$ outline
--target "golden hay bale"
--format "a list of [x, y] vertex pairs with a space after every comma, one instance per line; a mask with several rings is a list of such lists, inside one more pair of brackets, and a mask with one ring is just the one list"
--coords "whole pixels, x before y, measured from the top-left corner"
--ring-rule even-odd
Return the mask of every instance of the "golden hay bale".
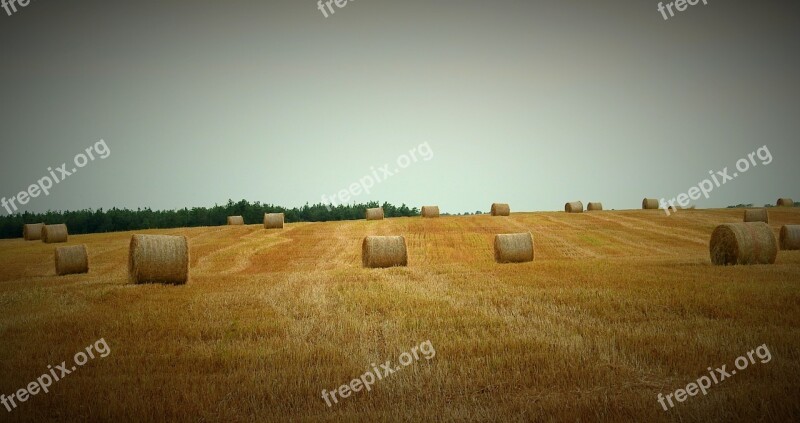
[[406, 242], [404, 236], [366, 236], [362, 243], [362, 263], [365, 268], [383, 268], [397, 266], [407, 266], [408, 258]]
[[67, 242], [68, 238], [68, 230], [66, 224], [58, 224], [54, 225], [44, 225], [41, 232], [41, 238], [44, 243], [58, 243]]
[[659, 209], [660, 204], [658, 199], [652, 199], [644, 198], [642, 202], [642, 209], [648, 210], [655, 209]]
[[433, 218], [440, 217], [440, 213], [439, 208], [438, 206], [423, 206], [421, 210], [421, 216], [425, 218]]
[[227, 219], [227, 225], [244, 225], [244, 221], [242, 216], [228, 216]]
[[58, 247], [55, 251], [55, 262], [56, 274], [60, 276], [64, 275], [73, 274], [88, 273], [89, 269], [89, 262], [87, 249], [85, 245], [75, 245], [73, 246]]
[[713, 264], [720, 265], [774, 264], [778, 253], [778, 243], [769, 225], [763, 222], [755, 222], [753, 223], [732, 223], [719, 225], [713, 232], [710, 242], [710, 256]]
[[790, 198], [779, 198], [777, 202], [777, 206], [780, 207], [794, 207], [794, 203], [792, 199]]
[[603, 210], [603, 206], [601, 202], [589, 202], [587, 206], [587, 211], [601, 211]]
[[565, 212], [570, 213], [582, 213], [584, 209], [583, 204], [580, 200], [576, 202], [570, 202], [565, 204]]
[[264, 218], [264, 225], [265, 229], [282, 229], [284, 226], [284, 213], [265, 213]]
[[495, 262], [499, 263], [516, 263], [533, 261], [534, 257], [534, 251], [533, 238], [530, 232], [525, 233], [503, 234], [495, 234], [494, 245]]
[[152, 283], [185, 284], [189, 277], [189, 250], [187, 238], [183, 236], [155, 235], [133, 235], [130, 242], [128, 268], [130, 282], [135, 284]]
[[25, 224], [23, 227], [23, 239], [27, 241], [41, 240], [42, 236], [42, 231], [45, 223], [38, 223], [36, 224]]
[[491, 216], [510, 216], [510, 206], [505, 203], [493, 203], [491, 207]]
[[800, 250], [800, 225], [785, 225], [781, 227], [780, 236], [780, 246], [781, 250]]
[[382, 208], [368, 208], [366, 211], [366, 220], [383, 220], [384, 218], [384, 212]]
[[760, 222], [769, 223], [768, 212], [766, 209], [754, 209], [750, 210], [745, 210], [744, 218], [744, 222]]

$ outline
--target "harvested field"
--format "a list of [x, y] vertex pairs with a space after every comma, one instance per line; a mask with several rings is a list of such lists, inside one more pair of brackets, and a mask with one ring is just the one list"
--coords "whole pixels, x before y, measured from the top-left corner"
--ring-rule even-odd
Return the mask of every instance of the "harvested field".
[[[10, 421], [105, 421], [115, 419], [145, 421], [436, 421], [440, 420], [501, 421], [759, 421], [764, 415], [775, 421], [798, 421], [797, 380], [800, 376], [800, 251], [779, 251], [775, 265], [712, 266], [707, 242], [717, 224], [741, 222], [742, 210], [699, 210], [671, 215], [636, 210], [595, 213], [516, 213], [505, 219], [477, 216], [286, 224], [283, 231], [265, 231], [261, 225], [140, 231], [135, 233], [187, 236], [190, 248], [190, 280], [186, 285], [128, 284], [126, 263], [132, 232], [69, 236], [70, 243], [86, 244], [93, 257], [91, 273], [59, 278], [53, 275], [53, 246], [19, 239], [0, 241], [0, 338], [0, 392], [9, 395], [102, 337], [109, 344], [111, 355], [95, 359], [4, 416]], [[706, 367], [733, 366], [733, 360], [765, 343], [773, 360], [756, 364], [665, 413], [655, 397], [684, 387], [706, 373]], [[372, 363], [396, 362], [400, 354], [429, 339], [436, 357], [417, 361], [329, 408], [321, 397], [322, 390], [331, 391], [368, 371]], [[408, 245], [408, 267], [363, 269], [361, 247], [364, 236], [403, 235]], [[495, 233], [534, 233], [536, 261], [510, 265], [495, 264], [493, 241]], [[770, 226], [776, 235], [783, 225], [800, 225], [800, 209], [770, 210]]]

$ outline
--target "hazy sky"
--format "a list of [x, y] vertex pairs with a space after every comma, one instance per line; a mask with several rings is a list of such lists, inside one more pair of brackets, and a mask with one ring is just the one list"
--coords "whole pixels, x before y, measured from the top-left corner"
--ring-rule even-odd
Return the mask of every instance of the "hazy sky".
[[446, 1], [354, 0], [325, 19], [314, 1], [33, 1], [10, 17], [0, 8], [0, 197], [13, 197], [66, 161], [71, 171], [74, 156], [103, 139], [112, 154], [94, 161], [27, 204], [20, 211], [148, 206], [159, 209], [205, 206], [243, 198], [288, 206], [319, 202], [389, 162], [425, 142], [433, 153], [431, 160], [420, 160], [350, 201], [380, 200], [412, 205], [439, 204], [443, 212], [488, 211], [491, 202], [510, 202], [513, 211], [562, 209], [565, 201], [602, 201], [606, 208], [639, 208], [643, 196], [671, 198], [706, 178], [709, 170], [733, 169], [736, 161], [766, 144], [775, 160], [749, 170], [693, 204], [711, 208], [744, 202], [773, 203], [780, 195], [800, 199], [800, 138], [800, 7], [797, 2], [707, 0], [665, 21], [652, 0]]

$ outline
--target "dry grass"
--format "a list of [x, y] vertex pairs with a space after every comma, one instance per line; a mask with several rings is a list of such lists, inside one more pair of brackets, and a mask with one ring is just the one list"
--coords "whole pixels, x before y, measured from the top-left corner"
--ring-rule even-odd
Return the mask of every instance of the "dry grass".
[[494, 241], [494, 251], [495, 261], [499, 263], [520, 263], [533, 261], [534, 257], [533, 235], [529, 232], [524, 233], [504, 234], [496, 235]]
[[187, 238], [183, 236], [161, 235], [150, 235], [136, 234], [131, 237], [128, 260], [128, 270], [130, 282], [135, 284], [150, 283], [185, 284], [189, 278], [189, 251]]
[[[106, 358], [93, 360], [8, 414], [0, 405], [2, 421], [474, 421], [612, 421], [616, 422], [799, 421], [797, 394], [800, 375], [800, 251], [781, 251], [772, 266], [712, 266], [707, 241], [717, 224], [741, 222], [741, 210], [698, 210], [670, 215], [640, 211], [612, 211], [571, 215], [562, 213], [516, 213], [505, 219], [477, 216], [290, 224], [282, 231], [265, 231], [260, 225], [143, 231], [147, 234], [187, 236], [191, 247], [191, 283], [183, 286], [127, 284], [126, 262], [131, 232], [70, 236], [93, 252], [91, 273], [60, 278], [52, 275], [52, 246], [18, 240], [0, 240], [0, 392], [8, 395], [103, 336], [113, 352]], [[774, 360], [756, 365], [664, 413], [655, 395], [674, 391], [706, 373], [706, 367], [732, 366], [734, 358], [766, 343]], [[322, 389], [331, 390], [428, 339], [437, 351], [435, 359], [419, 361], [328, 409], [320, 395]], [[404, 234], [408, 245], [409, 267], [363, 269], [359, 249], [364, 236]], [[536, 261], [503, 266], [494, 262], [492, 243], [495, 233], [530, 232], [536, 234]], [[800, 209], [771, 210], [771, 229], [776, 233], [784, 224], [800, 224]]]
[[42, 232], [44, 225], [43, 223], [38, 223], [36, 224], [27, 224], [23, 225], [23, 239], [27, 241], [42, 240]]
[[763, 222], [753, 222], [751, 223], [730, 223], [719, 225], [712, 234], [710, 242], [710, 257], [713, 264], [723, 265], [773, 264], [777, 258], [778, 250], [778, 245], [773, 232], [769, 225]]
[[89, 270], [89, 261], [87, 249], [85, 245], [75, 245], [71, 246], [59, 247], [55, 249], [55, 264], [56, 274], [60, 276], [71, 274], [87, 273]]
[[53, 225], [43, 225], [41, 233], [41, 240], [45, 243], [63, 243], [68, 241], [68, 230], [66, 225], [62, 224], [57, 224]]

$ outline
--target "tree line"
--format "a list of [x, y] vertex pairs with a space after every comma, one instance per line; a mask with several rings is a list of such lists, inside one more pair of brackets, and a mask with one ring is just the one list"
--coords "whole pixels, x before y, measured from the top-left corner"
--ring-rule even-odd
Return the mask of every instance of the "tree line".
[[[420, 216], [419, 208], [410, 208], [405, 205], [395, 206], [389, 203], [368, 202], [359, 204], [330, 206], [323, 204], [305, 205], [301, 207], [287, 208], [270, 204], [251, 203], [246, 200], [235, 202], [228, 200], [227, 204], [210, 207], [198, 207], [173, 210], [154, 210], [147, 208], [134, 210], [113, 208], [108, 210], [50, 211], [43, 213], [25, 213], [0, 216], [0, 239], [22, 237], [22, 226], [27, 223], [66, 224], [71, 234], [82, 234], [151, 229], [164, 229], [184, 227], [215, 226], [226, 225], [228, 216], [242, 215], [246, 224], [262, 224], [264, 213], [285, 213], [285, 222], [314, 222], [364, 219], [367, 208], [382, 207], [386, 217]], [[753, 204], [739, 204], [727, 208], [753, 207]], [[763, 207], [775, 207], [771, 203]], [[480, 210], [473, 214], [483, 214]], [[795, 202], [796, 208], [800, 204]]]
[[70, 234], [83, 234], [150, 229], [163, 229], [184, 227], [217, 226], [226, 225], [228, 216], [242, 215], [246, 224], [261, 224], [265, 213], [285, 213], [285, 222], [310, 222], [352, 220], [364, 219], [367, 208], [382, 207], [386, 217], [419, 216], [419, 208], [410, 208], [403, 204], [399, 207], [386, 202], [381, 205], [377, 202], [370, 202], [359, 204], [331, 206], [322, 204], [306, 205], [301, 207], [287, 208], [270, 204], [251, 203], [246, 200], [235, 202], [228, 200], [227, 204], [210, 207], [198, 207], [173, 210], [154, 210], [147, 208], [134, 210], [113, 208], [108, 210], [50, 211], [43, 213], [25, 213], [0, 216], [0, 238], [22, 238], [22, 226], [27, 223], [66, 224]]
[[[727, 206], [727, 208], [749, 208], [758, 207], [751, 203], [747, 203], [749, 204], [740, 204]], [[774, 204], [766, 204], [762, 207], [767, 208], [776, 207], [776, 205]], [[793, 203], [794, 207], [800, 207], [800, 202], [795, 202]]]

